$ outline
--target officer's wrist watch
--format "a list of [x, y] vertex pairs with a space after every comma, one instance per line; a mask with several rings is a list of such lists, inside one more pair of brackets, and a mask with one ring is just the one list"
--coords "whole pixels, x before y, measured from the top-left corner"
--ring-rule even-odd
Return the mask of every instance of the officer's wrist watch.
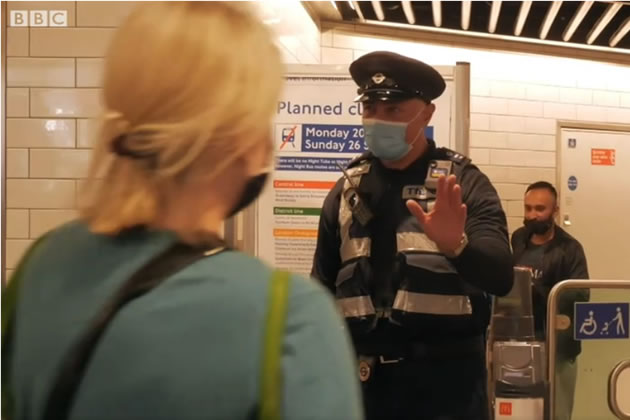
[[459, 245], [452, 251], [445, 253], [446, 256], [450, 258], [455, 258], [459, 256], [463, 251], [468, 244], [468, 238], [465, 232], [462, 235]]

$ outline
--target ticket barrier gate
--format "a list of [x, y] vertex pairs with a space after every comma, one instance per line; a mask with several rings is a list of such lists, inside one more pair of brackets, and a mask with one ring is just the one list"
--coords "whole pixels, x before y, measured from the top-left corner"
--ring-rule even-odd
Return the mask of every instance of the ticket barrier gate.
[[490, 401], [490, 410], [495, 420], [546, 420], [547, 373], [545, 343], [535, 339], [532, 303], [532, 273], [530, 269], [517, 267], [514, 270], [514, 284], [512, 289], [505, 297], [495, 297], [492, 307], [492, 316], [489, 329], [487, 347], [488, 382]]

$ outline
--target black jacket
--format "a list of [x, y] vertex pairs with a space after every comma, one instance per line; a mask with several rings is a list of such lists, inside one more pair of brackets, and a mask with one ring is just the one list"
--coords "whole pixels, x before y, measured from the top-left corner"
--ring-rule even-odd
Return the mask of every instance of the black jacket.
[[[505, 295], [510, 291], [513, 283], [513, 268], [506, 223], [506, 218], [496, 191], [488, 179], [478, 168], [468, 163], [463, 169], [458, 180], [462, 190], [462, 200], [467, 205], [468, 215], [465, 227], [469, 242], [461, 255], [453, 260], [454, 265], [463, 279], [473, 286], [490, 294]], [[433, 159], [443, 159], [444, 149], [437, 149], [433, 141], [429, 141], [429, 148], [425, 154], [403, 171], [395, 171], [384, 168], [376, 158], [368, 176], [377, 178], [384, 185], [382, 194], [378, 194], [379, 198], [372, 201], [373, 195], [368, 201], [375, 214], [370, 262], [376, 274], [374, 278], [385, 279], [391, 271], [392, 264], [396, 251], [396, 237], [397, 215], [401, 206], [400, 185], [424, 183], [429, 161]], [[341, 266], [340, 249], [341, 241], [338, 217], [343, 181], [342, 177], [329, 193], [324, 203], [319, 223], [319, 231], [312, 272], [313, 277], [318, 278], [334, 295], [336, 278]], [[371, 285], [374, 288], [384, 287], [382, 279], [378, 284]], [[479, 320], [483, 324], [487, 327], [487, 319]]]
[[[547, 305], [550, 291], [559, 282], [570, 279], [589, 279], [587, 263], [583, 248], [577, 240], [556, 224], [554, 237], [546, 246], [543, 257], [542, 280], [533, 287], [533, 307], [535, 323], [538, 330], [546, 330]], [[574, 319], [573, 321], [574, 302], [588, 301], [589, 295], [588, 289], [572, 289], [562, 293], [558, 302], [558, 312], [570, 317], [572, 321], [571, 328], [558, 335], [558, 353], [574, 359], [581, 351], [580, 342], [573, 340]], [[527, 248], [530, 238], [525, 228], [521, 227], [513, 233], [511, 241], [515, 262], [519, 260]]]

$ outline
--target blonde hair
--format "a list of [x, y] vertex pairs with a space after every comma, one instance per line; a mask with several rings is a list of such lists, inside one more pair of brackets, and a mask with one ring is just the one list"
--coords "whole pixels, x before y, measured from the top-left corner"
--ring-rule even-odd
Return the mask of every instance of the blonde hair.
[[[100, 138], [96, 143], [88, 180], [85, 185], [80, 213], [95, 233], [115, 234], [126, 228], [155, 222], [161, 199], [160, 192], [165, 183], [179, 178], [200, 159], [202, 152], [209, 179], [216, 176], [252, 147], [270, 127], [280, 93], [283, 71], [280, 54], [268, 29], [246, 4], [239, 2], [152, 2], [136, 9], [119, 29], [111, 43], [105, 63], [104, 82], [104, 100], [106, 111], [103, 119]], [[111, 153], [115, 148], [124, 148], [125, 153]]]

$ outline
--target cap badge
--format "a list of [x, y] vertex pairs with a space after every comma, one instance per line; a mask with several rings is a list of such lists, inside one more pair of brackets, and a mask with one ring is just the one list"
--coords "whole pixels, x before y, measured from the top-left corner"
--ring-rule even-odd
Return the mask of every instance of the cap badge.
[[376, 74], [372, 76], [372, 79], [375, 84], [380, 84], [387, 78], [381, 73], [376, 73]]

